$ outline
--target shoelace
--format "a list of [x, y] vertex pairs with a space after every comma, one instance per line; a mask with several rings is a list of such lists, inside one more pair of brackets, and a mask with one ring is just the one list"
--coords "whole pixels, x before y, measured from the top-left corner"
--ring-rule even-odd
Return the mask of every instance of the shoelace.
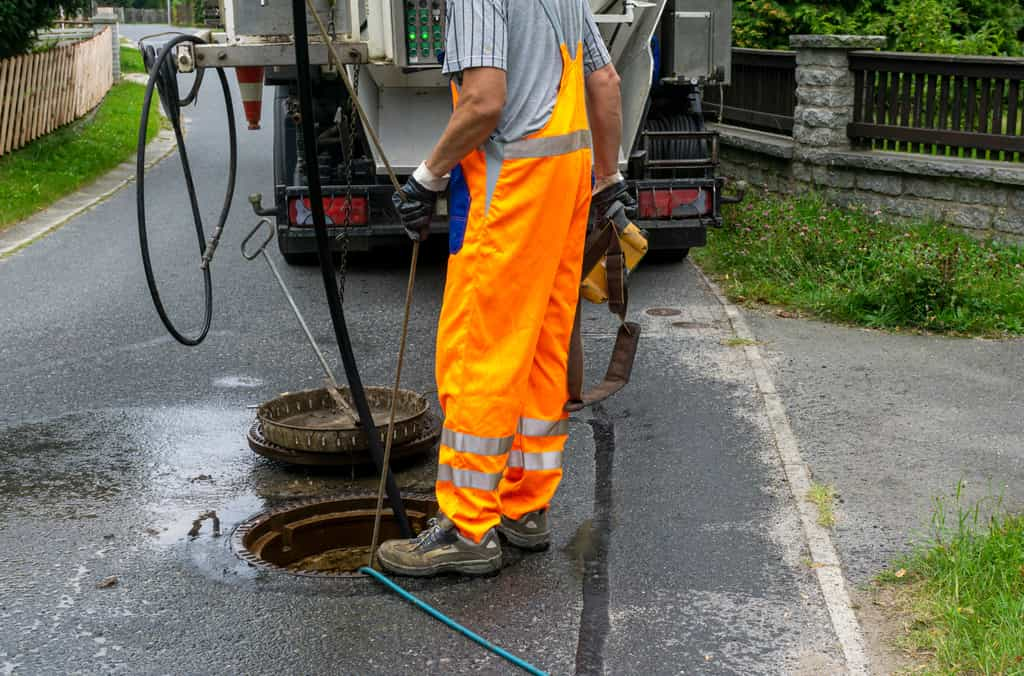
[[416, 539], [416, 548], [418, 549], [435, 542], [441, 534], [448, 530], [437, 518], [430, 518], [428, 521], [428, 527], [419, 534]]

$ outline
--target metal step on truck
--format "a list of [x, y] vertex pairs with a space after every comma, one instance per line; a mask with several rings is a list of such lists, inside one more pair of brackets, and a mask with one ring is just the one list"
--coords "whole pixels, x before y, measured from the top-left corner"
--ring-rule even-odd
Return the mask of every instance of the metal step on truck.
[[[639, 203], [637, 224], [648, 232], [653, 257], [678, 260], [706, 241], [707, 228], [721, 224], [724, 181], [718, 173], [718, 135], [705, 129], [702, 102], [704, 88], [729, 85], [732, 0], [590, 0], [595, 18], [622, 81], [623, 127], [620, 167]], [[445, 36], [446, 0], [317, 0], [316, 7], [345, 60], [359, 97], [397, 173], [408, 176], [428, 153], [451, 113], [449, 83], [438, 64]], [[285, 260], [295, 264], [315, 250], [300, 131], [295, 70], [291, 64], [289, 5], [279, 0], [206, 0], [207, 22], [225, 30], [210, 32], [210, 44], [196, 48], [196, 66], [236, 66], [250, 126], [259, 125], [260, 82], [273, 86], [274, 177], [273, 204], [265, 204], [262, 194], [249, 197], [256, 213], [276, 220], [278, 245]], [[328, 66], [327, 49], [313, 37], [315, 123], [323, 197], [334, 246], [363, 251], [400, 242], [405, 236], [390, 203], [392, 190], [382, 161], [368, 139], [333, 66]], [[447, 203], [439, 200], [435, 232], [447, 229]]]

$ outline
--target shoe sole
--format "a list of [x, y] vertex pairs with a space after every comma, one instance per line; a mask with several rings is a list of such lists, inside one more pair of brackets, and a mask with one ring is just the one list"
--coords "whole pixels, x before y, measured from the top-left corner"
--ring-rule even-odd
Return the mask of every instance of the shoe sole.
[[541, 534], [523, 535], [499, 527], [498, 532], [508, 543], [520, 549], [535, 552], [546, 551], [550, 546], [550, 532]]
[[438, 563], [428, 568], [411, 568], [389, 562], [378, 555], [377, 560], [385, 570], [398, 575], [413, 577], [427, 577], [447, 573], [460, 574], [474, 576], [489, 576], [498, 574], [501, 569], [501, 558], [471, 562]]

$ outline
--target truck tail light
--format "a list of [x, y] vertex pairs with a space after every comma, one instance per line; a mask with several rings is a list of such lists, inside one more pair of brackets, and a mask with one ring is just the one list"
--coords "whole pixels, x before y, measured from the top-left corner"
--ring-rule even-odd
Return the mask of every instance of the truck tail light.
[[661, 189], [650, 188], [638, 190], [638, 205], [640, 219], [662, 219], [683, 218], [706, 215], [712, 211], [711, 193], [703, 189], [677, 189], [669, 188]]
[[[323, 197], [323, 203], [328, 225], [344, 225], [347, 213], [351, 207], [350, 225], [366, 225], [368, 221], [368, 201], [366, 197], [352, 196], [350, 205], [347, 197]], [[289, 199], [288, 209], [290, 225], [313, 227], [313, 218], [309, 198], [300, 198], [294, 197]]]

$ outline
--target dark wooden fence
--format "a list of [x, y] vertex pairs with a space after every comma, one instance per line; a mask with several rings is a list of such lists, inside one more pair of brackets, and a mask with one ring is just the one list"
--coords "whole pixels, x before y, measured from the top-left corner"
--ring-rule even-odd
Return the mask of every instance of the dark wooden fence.
[[725, 88], [709, 87], [704, 92], [705, 114], [722, 122], [788, 135], [792, 135], [796, 95], [796, 83], [795, 79], [796, 63], [795, 52], [789, 51], [735, 48], [732, 53], [731, 85]]
[[855, 102], [852, 121], [847, 132], [857, 145], [871, 149], [915, 152], [967, 158], [1012, 161], [1024, 161], [1024, 138], [1022, 134], [1024, 59], [955, 56], [863, 51], [850, 53], [850, 66], [855, 75]]

